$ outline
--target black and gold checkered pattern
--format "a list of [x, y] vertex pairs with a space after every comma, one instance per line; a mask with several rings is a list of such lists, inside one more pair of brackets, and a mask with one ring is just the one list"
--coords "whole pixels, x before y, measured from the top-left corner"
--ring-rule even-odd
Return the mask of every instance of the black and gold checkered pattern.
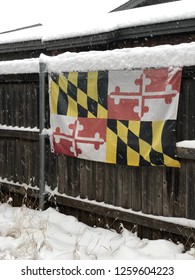
[[[97, 119], [104, 119], [105, 143], [103, 160], [108, 163], [123, 164], [133, 166], [155, 166], [162, 165], [174, 167], [179, 167], [180, 165], [176, 158], [175, 135], [175, 120], [156, 121], [118, 120], [109, 118], [112, 107], [108, 101], [109, 96], [108, 87], [108, 83], [109, 71], [96, 71], [92, 72], [65, 72], [58, 74], [50, 73], [50, 103], [51, 115], [59, 115], [67, 117], [80, 118], [85, 118], [87, 124], [87, 119], [94, 119], [94, 126]], [[125, 111], [128, 115], [128, 108], [125, 107]], [[88, 126], [85, 133], [90, 130]]]
[[107, 128], [107, 162], [110, 162], [118, 164], [125, 164], [133, 166], [155, 166], [160, 165], [173, 166], [178, 167], [179, 165], [175, 155], [175, 141], [174, 137], [175, 121], [167, 120], [169, 121], [147, 121], [143, 122], [137, 121], [125, 121], [108, 119]]
[[51, 78], [52, 80], [50, 84], [51, 92], [51, 103], [52, 113], [55, 114], [70, 116], [74, 117], [97, 118], [107, 118], [107, 99], [108, 77], [108, 71], [96, 71], [94, 72], [65, 72], [58, 75], [52, 73]]

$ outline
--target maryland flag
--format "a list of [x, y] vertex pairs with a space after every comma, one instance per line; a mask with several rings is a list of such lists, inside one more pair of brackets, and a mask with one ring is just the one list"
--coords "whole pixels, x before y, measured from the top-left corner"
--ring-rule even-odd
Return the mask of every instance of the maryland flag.
[[179, 167], [180, 165], [176, 157], [175, 128], [180, 90], [181, 74], [182, 70], [179, 68], [163, 69], [115, 71], [75, 72], [66, 72], [58, 74], [50, 73], [50, 107], [52, 136], [51, 138], [52, 150], [56, 153], [74, 157], [109, 163], [136, 166], [153, 166], [162, 165], [175, 167]]

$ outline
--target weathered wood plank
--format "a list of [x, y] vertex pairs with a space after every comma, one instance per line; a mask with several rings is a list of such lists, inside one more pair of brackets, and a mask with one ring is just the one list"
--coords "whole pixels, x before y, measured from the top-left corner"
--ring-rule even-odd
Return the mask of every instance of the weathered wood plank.
[[88, 178], [88, 174], [86, 166], [86, 160], [82, 159], [79, 159], [80, 171], [80, 197], [82, 198], [86, 198], [87, 196], [87, 190]]
[[121, 206], [128, 209], [132, 208], [132, 176], [131, 167], [127, 166], [123, 166], [122, 171], [122, 187], [121, 191], [122, 195], [122, 202]]
[[158, 219], [158, 216], [154, 216], [154, 218], [152, 218], [148, 216], [144, 216], [138, 213], [133, 213], [116, 209], [114, 207], [112, 208], [100, 205], [78, 200], [65, 197], [57, 196], [56, 198], [56, 202], [60, 204], [66, 205], [68, 207], [74, 208], [97, 214], [116, 219], [122, 220], [133, 223], [139, 225], [155, 229], [158, 229], [162, 231], [166, 231], [185, 236], [195, 238], [195, 228], [194, 228], [190, 226], [189, 227], [174, 223], [173, 223]]
[[141, 211], [142, 209], [142, 168], [135, 167], [131, 167], [131, 171], [132, 175], [131, 174], [132, 184], [132, 209], [136, 211]]
[[30, 154], [31, 154], [30, 142], [28, 141], [26, 141], [25, 149], [24, 154], [25, 170], [25, 176], [26, 180], [30, 185], [31, 183], [31, 164], [32, 166]]
[[93, 161], [89, 161], [88, 159], [85, 163], [85, 167], [87, 171], [87, 198], [90, 200], [95, 200], [96, 196], [96, 185], [95, 181], [96, 175], [96, 163]]
[[7, 178], [8, 176], [8, 171], [7, 173], [8, 169], [8, 143], [6, 142], [4, 142], [3, 151], [3, 153], [4, 157], [3, 155], [4, 160], [3, 169], [3, 178]]
[[58, 192], [62, 194], [66, 192], [65, 191], [67, 187], [67, 183], [68, 179], [67, 174], [67, 166], [66, 157], [63, 155], [58, 155], [57, 159], [58, 179]]
[[185, 91], [187, 91], [188, 92], [184, 93], [188, 95], [188, 110], [185, 112], [187, 116], [188, 120], [187, 127], [188, 125], [188, 137], [184, 139], [195, 139], [195, 111], [194, 100], [195, 94], [194, 96], [195, 90], [195, 82], [194, 78], [192, 79], [188, 79], [187, 85], [185, 87]]
[[141, 173], [142, 179], [142, 211], [145, 213], [158, 215], [162, 215], [163, 199], [163, 167], [142, 167], [141, 169], [142, 171], [142, 175]]
[[74, 197], [78, 191], [80, 195], [80, 171], [79, 160], [75, 159], [77, 158], [68, 157], [66, 158], [67, 166], [67, 184], [65, 187], [65, 194], [68, 195], [72, 196]]
[[39, 155], [38, 150], [39, 152], [39, 147], [37, 142], [32, 141], [30, 147], [31, 145], [31, 150], [34, 151], [30, 154], [31, 168], [31, 179], [32, 177], [31, 181], [32, 186], [38, 186], [39, 184]]
[[190, 159], [194, 159], [195, 161], [195, 148], [189, 148], [181, 147], [177, 147], [177, 154], [179, 158]]
[[11, 92], [9, 92], [10, 90], [10, 86], [9, 84], [8, 89], [9, 94], [6, 95], [6, 123], [8, 126], [11, 125]]
[[0, 138], [0, 177], [3, 177], [4, 165], [4, 153], [3, 155], [4, 150], [3, 143], [3, 139]]
[[177, 176], [176, 169], [172, 168], [166, 168], [164, 169], [163, 180], [163, 215], [166, 216], [173, 216], [174, 214], [174, 210], [173, 212], [174, 207], [175, 193], [175, 183], [177, 182], [176, 177]]
[[16, 87], [15, 86], [14, 84], [13, 86], [13, 91], [15, 99], [15, 106], [14, 110], [15, 116], [14, 124], [15, 126], [19, 126], [19, 117], [20, 119], [19, 110], [19, 95]]
[[[22, 100], [22, 107], [21, 105], [22, 117], [21, 122], [22, 122], [24, 127], [30, 127], [30, 111], [28, 109], [28, 96], [27, 98], [28, 92], [31, 92], [31, 85], [26, 84], [22, 84], [20, 87], [20, 89], [23, 93]], [[32, 108], [32, 103], [31, 106]], [[34, 109], [33, 107], [32, 109]]]
[[177, 132], [177, 142], [186, 139], [190, 140], [195, 139], [195, 113], [194, 100], [195, 84], [195, 80], [191, 78], [184, 78], [186, 79], [182, 79], [181, 88], [181, 92], [180, 96], [178, 112], [177, 125], [176, 134]]
[[145, 213], [152, 214], [152, 208], [150, 198], [150, 187], [148, 186], [148, 182], [149, 172], [148, 167], [142, 167], [142, 175], [141, 173], [142, 179], [142, 188], [141, 192], [142, 196], [142, 204], [141, 208], [144, 214]]
[[7, 144], [7, 176], [8, 180], [12, 180], [13, 179], [12, 174], [11, 164], [12, 156], [11, 158], [12, 148], [12, 144], [10, 140]]
[[172, 216], [181, 217], [186, 217], [186, 165], [183, 160], [182, 162], [181, 160], [181, 166], [177, 172], [178, 172], [178, 181], [176, 185], [175, 183], [175, 187], [174, 191], [175, 195], [174, 206], [173, 211], [174, 209], [174, 215]]
[[159, 166], [161, 167], [154, 167], [156, 168], [151, 167], [150, 180], [149, 187], [150, 185], [151, 191], [151, 200], [153, 205], [152, 210], [152, 214], [157, 215], [163, 215], [163, 167]]
[[195, 161], [191, 160], [187, 160], [189, 161], [186, 161], [186, 191], [187, 195], [186, 208], [186, 217], [190, 219], [195, 219]]
[[22, 171], [21, 164], [21, 143], [18, 139], [16, 140], [17, 146], [16, 144], [15, 159], [15, 166], [16, 178], [16, 182], [18, 183], [22, 183], [22, 179], [21, 172]]
[[0, 124], [3, 124], [3, 87], [0, 83]]
[[[58, 184], [58, 172], [57, 159], [57, 155], [55, 154], [50, 152], [50, 147], [48, 147], [49, 149], [49, 156], [50, 154], [49, 161], [50, 161], [49, 164], [51, 171], [51, 172], [45, 170], [45, 174], [47, 174], [47, 175], [50, 180], [50, 184], [51, 190], [53, 190], [57, 188]], [[65, 164], [64, 168], [64, 172], [65, 180], [64, 184], [67, 184], [67, 164]]]
[[25, 74], [8, 74], [2, 75], [1, 73], [0, 78], [0, 82], [1, 84], [5, 84], [9, 83], [7, 84], [18, 83], [24, 83], [37, 82], [38, 84], [39, 80], [39, 74], [37, 73], [25, 73], [27, 74], [23, 73]]
[[103, 163], [97, 162], [95, 164], [95, 193], [96, 201], [100, 202], [103, 201], [104, 201], [105, 185], [105, 181], [107, 185], [107, 182], [105, 180], [105, 169], [106, 165]]
[[120, 206], [124, 205], [123, 204], [123, 200], [122, 198], [124, 194], [123, 193], [123, 172], [122, 174], [123, 166], [121, 165], [115, 165], [116, 181], [115, 188], [114, 201], [113, 205]]
[[15, 96], [13, 88], [10, 94], [10, 113], [9, 111], [10, 117], [10, 124], [11, 126], [15, 126], [16, 125], [15, 120]]
[[0, 129], [0, 138], [12, 138], [25, 139], [31, 141], [38, 141], [39, 139], [39, 132], [37, 131], [20, 130], [16, 129], [18, 130], [11, 129], [7, 128], [9, 129]]
[[38, 83], [33, 82], [19, 83], [20, 82], [6, 83], [1, 84], [0, 96], [2, 106], [1, 114], [1, 119], [0, 123], [13, 126], [36, 127], [38, 124]]
[[39, 94], [38, 85], [36, 84], [34, 85], [32, 85], [31, 93], [32, 97], [31, 99], [32, 103], [32, 109], [31, 113], [32, 112], [29, 117], [31, 119], [29, 120], [30, 126], [31, 128], [38, 127], [39, 127]]

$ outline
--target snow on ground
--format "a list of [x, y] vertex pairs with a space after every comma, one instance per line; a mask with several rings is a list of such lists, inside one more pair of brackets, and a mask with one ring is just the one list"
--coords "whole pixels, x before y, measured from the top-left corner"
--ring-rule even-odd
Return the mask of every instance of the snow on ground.
[[0, 260], [14, 259], [27, 260], [65, 260], [148, 260], [195, 260], [195, 250], [193, 247], [190, 251], [184, 252], [184, 246], [181, 244], [175, 244], [167, 240], [156, 240], [140, 239], [134, 234], [124, 228], [121, 234], [116, 233], [114, 230], [104, 229], [96, 227], [90, 227], [78, 221], [75, 217], [62, 214], [51, 208], [41, 212], [39, 211], [30, 209], [25, 206], [19, 207], [11, 207], [8, 203], [0, 204]]

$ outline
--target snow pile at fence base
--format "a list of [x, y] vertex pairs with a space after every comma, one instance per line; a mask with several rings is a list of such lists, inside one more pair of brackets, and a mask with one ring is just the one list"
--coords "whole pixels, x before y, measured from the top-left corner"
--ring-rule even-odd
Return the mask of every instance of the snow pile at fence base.
[[170, 241], [160, 239], [156, 240], [140, 239], [134, 234], [128, 231], [124, 227], [121, 234], [117, 234], [115, 231], [106, 229], [90, 227], [78, 221], [75, 217], [62, 214], [51, 208], [41, 212], [29, 209], [24, 206], [12, 208], [9, 204], [0, 204], [0, 223], [1, 227], [0, 236], [0, 259], [14, 259], [55, 260], [113, 260], [164, 260], [194, 260], [194, 249], [187, 252], [183, 252], [184, 246], [181, 244], [176, 245]]

